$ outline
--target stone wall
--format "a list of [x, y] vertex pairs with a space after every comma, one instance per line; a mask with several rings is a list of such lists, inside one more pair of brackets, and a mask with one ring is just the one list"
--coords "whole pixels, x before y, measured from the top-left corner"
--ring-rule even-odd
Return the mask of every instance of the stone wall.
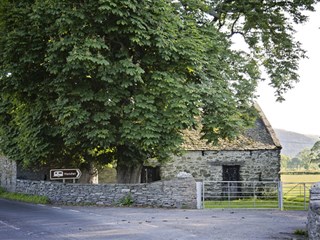
[[196, 181], [192, 178], [176, 178], [169, 181], [161, 181], [145, 184], [64, 184], [60, 182], [17, 180], [16, 192], [46, 196], [54, 203], [69, 204], [86, 204], [109, 205], [118, 205], [124, 202], [126, 197], [133, 200], [133, 206], [145, 206], [156, 207], [179, 208], [196, 208]]
[[189, 151], [181, 157], [174, 156], [173, 160], [165, 164], [161, 168], [161, 179], [170, 179], [175, 176], [179, 172], [184, 172], [191, 173], [195, 179], [210, 181], [222, 181], [223, 165], [240, 165], [240, 181], [268, 181], [279, 180], [280, 162], [280, 150], [255, 150], [247, 151], [243, 150], [241, 151]]
[[311, 188], [310, 193], [310, 199], [308, 215], [308, 235], [310, 240], [319, 240], [320, 238], [320, 183], [317, 183]]
[[0, 155], [0, 186], [10, 191], [15, 191], [16, 182], [17, 174], [16, 162], [12, 161], [5, 157]]

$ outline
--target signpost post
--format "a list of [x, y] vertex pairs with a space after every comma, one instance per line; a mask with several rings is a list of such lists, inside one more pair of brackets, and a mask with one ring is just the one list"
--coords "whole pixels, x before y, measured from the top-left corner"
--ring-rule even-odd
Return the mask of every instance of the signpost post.
[[74, 183], [75, 181], [75, 179], [79, 179], [80, 178], [82, 174], [80, 170], [78, 169], [51, 169], [50, 172], [50, 180], [63, 180], [64, 183], [66, 179], [72, 179]]

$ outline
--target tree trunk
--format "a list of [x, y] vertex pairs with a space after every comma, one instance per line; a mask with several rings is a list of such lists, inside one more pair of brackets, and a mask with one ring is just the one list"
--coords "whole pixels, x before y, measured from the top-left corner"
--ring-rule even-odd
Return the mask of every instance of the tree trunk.
[[141, 181], [141, 173], [143, 166], [144, 160], [146, 159], [146, 155], [135, 146], [131, 145], [119, 145], [121, 146], [117, 146], [117, 151], [116, 155], [117, 163], [117, 182], [120, 183], [140, 183]]
[[88, 173], [89, 173], [89, 177], [88, 182], [91, 184], [97, 184], [99, 183], [98, 176], [98, 169], [97, 169], [95, 164], [92, 162], [90, 162]]
[[136, 183], [140, 183], [141, 181], [141, 170], [142, 172], [143, 164], [141, 163], [137, 163], [136, 165], [130, 166], [124, 165], [122, 164], [117, 166], [117, 182], [120, 183], [132, 183], [130, 184]]
[[94, 184], [98, 184], [98, 170], [93, 162], [90, 162], [88, 166], [84, 169], [82, 171], [82, 175], [79, 181], [79, 183], [85, 183]]

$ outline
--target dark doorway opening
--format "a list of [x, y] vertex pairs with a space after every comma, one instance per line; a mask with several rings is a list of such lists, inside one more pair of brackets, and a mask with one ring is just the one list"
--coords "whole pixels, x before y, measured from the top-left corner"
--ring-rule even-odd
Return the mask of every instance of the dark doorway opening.
[[223, 181], [240, 181], [240, 166], [238, 165], [223, 165]]
[[241, 188], [241, 184], [237, 181], [240, 181], [240, 166], [238, 165], [223, 165], [222, 168], [223, 172], [222, 177], [223, 177], [223, 181], [229, 181], [223, 183], [223, 196], [233, 197], [235, 198], [239, 196], [240, 196]]
[[160, 180], [160, 168], [159, 166], [155, 167], [152, 167], [144, 166], [141, 173], [141, 183], [148, 183]]

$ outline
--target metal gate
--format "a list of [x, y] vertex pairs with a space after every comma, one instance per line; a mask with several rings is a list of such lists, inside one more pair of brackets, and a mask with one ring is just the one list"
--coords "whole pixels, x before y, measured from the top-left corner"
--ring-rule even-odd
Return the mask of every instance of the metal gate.
[[284, 210], [306, 210], [309, 208], [310, 188], [316, 183], [314, 182], [281, 182], [282, 198], [282, 206]]
[[202, 181], [202, 208], [247, 208], [264, 209], [299, 210], [307, 210], [309, 201], [309, 189], [315, 183], [291, 183], [267, 181]]
[[278, 208], [279, 204], [279, 195], [278, 197], [279, 189], [278, 191], [279, 186], [278, 182], [247, 181], [203, 181], [203, 207], [206, 208]]

